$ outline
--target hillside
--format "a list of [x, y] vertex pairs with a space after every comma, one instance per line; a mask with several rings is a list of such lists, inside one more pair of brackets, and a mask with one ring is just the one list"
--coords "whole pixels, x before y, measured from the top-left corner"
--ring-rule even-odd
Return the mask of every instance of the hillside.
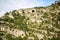
[[58, 3], [54, 4], [53, 4], [49, 6], [45, 7], [37, 7], [24, 9], [14, 10], [11, 12], [6, 12], [5, 15], [0, 18], [0, 39], [3, 40], [60, 40], [60, 4]]

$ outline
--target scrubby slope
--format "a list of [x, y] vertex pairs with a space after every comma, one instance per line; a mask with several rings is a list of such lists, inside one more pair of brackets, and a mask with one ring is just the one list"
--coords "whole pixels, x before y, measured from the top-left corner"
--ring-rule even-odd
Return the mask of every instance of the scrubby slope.
[[[8, 32], [5, 34], [6, 36], [4, 36], [6, 39], [8, 39], [8, 40], [60, 40], [60, 5], [57, 4], [53, 4], [51, 6], [48, 6], [48, 7], [35, 7], [35, 8], [27, 8], [27, 9], [14, 10], [12, 12], [8, 12], [4, 16], [0, 18], [0, 27], [5, 28], [5, 30], [7, 29], [9, 29], [10, 31], [15, 32], [14, 34], [11, 34], [11, 32], [8, 34], [9, 31], [5, 31], [5, 32]], [[25, 33], [25, 37], [24, 34], [22, 34], [17, 37], [15, 37], [17, 35], [20, 34], [20, 31], [19, 30], [22, 30]], [[16, 32], [19, 32], [16, 35], [14, 35]], [[23, 38], [22, 36], [24, 36]], [[12, 29], [14, 29], [12, 30]], [[14, 36], [12, 37], [12, 36]], [[15, 29], [16, 29], [16, 30]], [[4, 31], [4, 30], [3, 30]], [[9, 36], [8, 36], [9, 35]]]

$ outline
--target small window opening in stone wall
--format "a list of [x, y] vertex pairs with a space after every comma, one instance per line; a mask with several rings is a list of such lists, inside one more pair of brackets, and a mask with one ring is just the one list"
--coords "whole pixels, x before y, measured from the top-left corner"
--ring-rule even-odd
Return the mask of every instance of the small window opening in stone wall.
[[32, 12], [35, 12], [33, 9]]
[[42, 38], [41, 40], [43, 40]]
[[17, 32], [17, 31], [16, 30], [16, 32]]
[[13, 29], [12, 31], [14, 31]]
[[23, 33], [22, 36], [24, 35]]

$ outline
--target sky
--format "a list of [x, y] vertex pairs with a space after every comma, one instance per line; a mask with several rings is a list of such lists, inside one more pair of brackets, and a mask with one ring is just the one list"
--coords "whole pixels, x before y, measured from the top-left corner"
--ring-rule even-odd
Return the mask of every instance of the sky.
[[44, 6], [48, 6], [55, 2], [57, 0], [0, 0], [0, 17], [4, 15], [5, 13], [10, 11], [19, 9], [24, 8], [28, 8], [37, 7]]

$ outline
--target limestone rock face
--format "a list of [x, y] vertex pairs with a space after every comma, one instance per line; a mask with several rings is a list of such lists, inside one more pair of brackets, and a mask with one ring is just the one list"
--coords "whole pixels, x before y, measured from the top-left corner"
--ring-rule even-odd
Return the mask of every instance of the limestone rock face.
[[[29, 8], [25, 9], [13, 10], [12, 12], [8, 12], [3, 16], [0, 18], [0, 31], [4, 31], [5, 35], [4, 33], [4, 37], [8, 40], [11, 38], [14, 40], [60, 40], [60, 6], [58, 5], [59, 6], [55, 6], [55, 4], [47, 7], [41, 7]], [[8, 35], [9, 33], [9, 37]], [[58, 7], [58, 8], [57, 9], [57, 7]], [[55, 9], [54, 10], [54, 8], [55, 8]]]

